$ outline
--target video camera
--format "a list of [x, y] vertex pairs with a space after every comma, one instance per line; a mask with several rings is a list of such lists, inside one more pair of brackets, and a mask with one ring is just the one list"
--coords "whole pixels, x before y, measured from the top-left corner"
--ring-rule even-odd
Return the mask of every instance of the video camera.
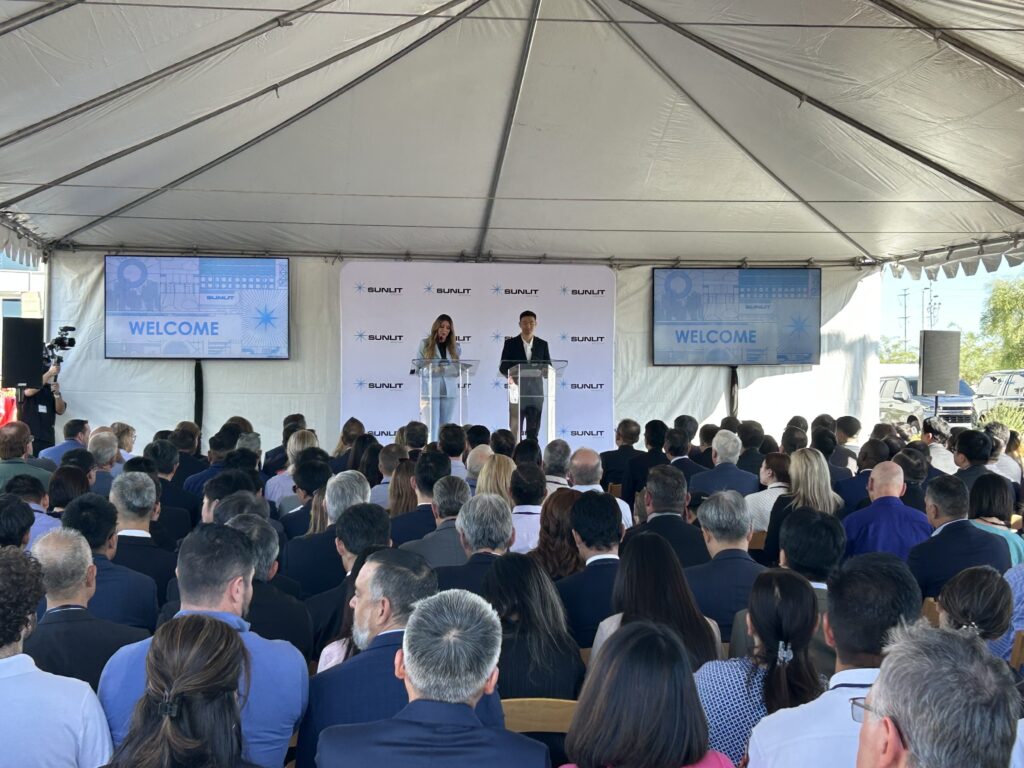
[[44, 345], [43, 354], [43, 361], [47, 366], [60, 365], [64, 359], [60, 353], [65, 352], [75, 346], [76, 340], [70, 335], [77, 329], [73, 326], [63, 326], [59, 328], [57, 336], [48, 343]]

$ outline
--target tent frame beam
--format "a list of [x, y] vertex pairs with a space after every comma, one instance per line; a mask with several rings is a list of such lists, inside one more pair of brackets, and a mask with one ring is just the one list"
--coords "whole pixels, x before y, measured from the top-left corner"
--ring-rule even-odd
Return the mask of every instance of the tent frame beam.
[[529, 19], [510, 97], [494, 167], [485, 204], [485, 208], [475, 251], [478, 257], [482, 255], [490, 227], [498, 189], [510, 142], [511, 135], [530, 56], [532, 49], [540, 10], [541, 0], [532, 0]]
[[662, 26], [750, 73], [798, 99], [800, 106], [807, 104], [848, 126], [868, 136], [967, 189], [996, 203], [1024, 219], [1024, 207], [939, 163], [925, 155], [812, 96], [801, 91], [797, 88], [729, 51], [663, 16], [635, 0], [617, 0], [622, 4], [658, 23]]
[[926, 18], [899, 6], [889, 0], [865, 0], [869, 3], [894, 17], [911, 25], [937, 42], [941, 41], [979, 63], [990, 68], [1014, 81], [1019, 85], [1024, 85], [1024, 71], [953, 33], [945, 30], [931, 22]]
[[75, 236], [148, 202], [235, 157], [316, 111], [389, 67], [488, 3], [491, 0], [475, 0], [473, 3], [373, 67], [312, 104], [240, 145], [182, 176], [104, 215], [78, 227], [52, 241], [50, 245], [55, 247], [68, 241]]
[[276, 93], [295, 82], [375, 45], [456, 6], [466, 0], [450, 0], [444, 4], [345, 50], [335, 54], [280, 81], [264, 87], [237, 100], [135, 144], [96, 160], [82, 167], [26, 191], [0, 203], [0, 210], [8, 208], [45, 191], [139, 151], [269, 94]]
[[868, 261], [877, 262], [877, 258], [868, 251], [787, 183], [750, 150], [739, 138], [709, 112], [707, 108], [691, 95], [685, 87], [662, 66], [645, 47], [638, 42], [604, 7], [599, 0], [589, 0], [590, 4], [603, 16], [634, 50], [666, 81], [670, 84], [751, 161], [764, 173], [811, 212], [819, 220], [853, 247]]
[[72, 118], [92, 110], [206, 60], [274, 30], [291, 26], [298, 19], [336, 0], [315, 0], [295, 10], [275, 17], [230, 39], [198, 52], [186, 58], [50, 116], [0, 137], [0, 149], [13, 144]]
[[0, 23], [0, 37], [10, 33], [79, 4], [85, 0], [53, 0], [37, 7], [12, 17]]

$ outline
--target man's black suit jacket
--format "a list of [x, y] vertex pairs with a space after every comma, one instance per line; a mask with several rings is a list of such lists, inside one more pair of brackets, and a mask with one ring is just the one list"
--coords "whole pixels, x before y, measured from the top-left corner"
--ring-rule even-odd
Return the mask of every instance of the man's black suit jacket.
[[694, 461], [688, 456], [674, 458], [670, 461], [670, 465], [675, 467], [681, 470], [689, 483], [692, 477], [702, 472], [708, 471], [708, 469]]
[[603, 620], [612, 614], [612, 593], [619, 564], [618, 558], [594, 560], [581, 571], [556, 582], [556, 586], [566, 610], [566, 616], [570, 631], [580, 648], [588, 648], [592, 647], [598, 626]]
[[409, 541], [419, 540], [436, 529], [436, 522], [430, 504], [420, 504], [414, 509], [406, 513], [393, 518], [391, 522], [391, 537], [393, 544], [396, 548]]
[[176, 555], [163, 549], [151, 538], [125, 535], [122, 533], [117, 536], [117, 548], [113, 562], [149, 576], [153, 579], [157, 587], [157, 599], [161, 606], [166, 601], [166, 591], [168, 582], [174, 577], [177, 561]]
[[930, 538], [911, 549], [908, 558], [908, 566], [920, 585], [923, 597], [937, 597], [946, 582], [961, 571], [972, 566], [990, 565], [1002, 574], [1012, 566], [1007, 542], [1000, 536], [980, 529], [968, 520], [958, 520], [947, 525]]
[[733, 619], [738, 611], [747, 607], [753, 582], [765, 568], [753, 560], [745, 551], [737, 549], [722, 550], [707, 563], [685, 569], [686, 578], [703, 615], [718, 622], [722, 638], [731, 637]]
[[435, 573], [437, 574], [439, 591], [454, 589], [462, 589], [478, 594], [482, 593], [482, 582], [485, 576], [498, 556], [491, 553], [482, 552], [471, 555], [465, 564], [457, 566], [448, 566], [436, 568]]
[[338, 586], [306, 599], [305, 604], [312, 620], [313, 632], [313, 653], [312, 658], [319, 658], [320, 654], [327, 645], [335, 640], [340, 631], [342, 620], [346, 606], [351, 598], [351, 591], [354, 579], [349, 575]]
[[194, 527], [192, 523], [190, 514], [186, 509], [161, 502], [160, 514], [158, 519], [151, 521], [150, 530], [151, 536], [158, 546], [170, 552], [176, 552], [180, 541], [188, 535]]
[[346, 572], [337, 551], [334, 526], [323, 532], [299, 537], [288, 542], [282, 564], [282, 568], [286, 576], [299, 582], [302, 587], [302, 597], [306, 598], [337, 586], [346, 578]]
[[600, 454], [603, 472], [600, 482], [601, 486], [607, 491], [610, 484], [623, 484], [627, 472], [629, 460], [641, 453], [631, 445], [625, 445], [609, 451], [605, 451]]
[[620, 548], [624, 551], [635, 537], [644, 532], [656, 533], [666, 539], [675, 552], [683, 568], [707, 563], [710, 558], [702, 533], [696, 526], [689, 523], [678, 513], [661, 513], [645, 522], [628, 529], [624, 537]]
[[186, 478], [210, 468], [207, 460], [195, 456], [184, 452], [179, 452], [179, 466], [172, 479], [172, 483], [182, 488]]
[[160, 499], [162, 508], [167, 507], [173, 507], [186, 510], [190, 519], [191, 527], [195, 527], [200, 521], [202, 498], [186, 491], [179, 485], [172, 480], [161, 478], [161, 494]]
[[736, 462], [737, 467], [742, 470], [758, 476], [765, 456], [756, 448], [749, 448], [742, 451]]
[[627, 472], [623, 484], [621, 499], [632, 509], [636, 494], [645, 488], [648, 471], [653, 467], [669, 463], [669, 459], [660, 447], [640, 452], [629, 460], [627, 467]]
[[96, 590], [87, 607], [94, 616], [117, 623], [145, 629], [150, 632], [155, 630], [159, 607], [157, 599], [157, 588], [153, 578], [121, 565], [111, 562], [107, 557], [93, 554], [93, 561], [97, 569]]
[[[535, 336], [533, 341], [531, 359], [527, 362], [525, 347], [521, 335], [517, 335], [504, 342], [499, 369], [502, 375], [506, 375], [513, 366], [523, 363], [539, 363], [551, 361], [548, 345], [546, 341]], [[520, 397], [543, 397], [543, 384], [539, 379], [529, 378], [520, 382]]]
[[300, 507], [283, 515], [280, 520], [285, 536], [289, 539], [299, 538], [308, 532], [311, 522], [312, 502], [308, 501]]
[[24, 652], [32, 657], [39, 669], [54, 674], [84, 680], [96, 691], [103, 668], [111, 656], [123, 646], [145, 639], [150, 633], [146, 630], [97, 618], [84, 608], [75, 606], [47, 612], [24, 643]]

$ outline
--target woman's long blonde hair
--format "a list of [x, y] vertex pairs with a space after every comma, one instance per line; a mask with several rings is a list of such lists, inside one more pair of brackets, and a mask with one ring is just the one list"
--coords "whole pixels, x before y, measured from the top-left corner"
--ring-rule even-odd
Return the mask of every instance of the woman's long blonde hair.
[[509, 457], [501, 454], [497, 454], [490, 457], [485, 463], [479, 473], [476, 494], [489, 493], [496, 494], [502, 497], [510, 506], [514, 506], [511, 498], [510, 487], [511, 477], [515, 469], [515, 462]]
[[789, 472], [793, 508], [808, 507], [825, 514], [835, 514], [843, 505], [842, 498], [831, 489], [831, 480], [825, 457], [815, 448], [802, 448], [794, 452], [791, 457]]
[[450, 328], [450, 332], [444, 345], [447, 351], [447, 358], [450, 360], [458, 360], [458, 355], [456, 341], [456, 335], [453, 320], [448, 314], [441, 314], [436, 318], [431, 327], [427, 347], [424, 351], [424, 359], [433, 359], [437, 353], [437, 347], [440, 346], [437, 336], [439, 328], [442, 322], [447, 321]]
[[291, 435], [286, 446], [286, 452], [289, 462], [288, 467], [290, 472], [293, 471], [296, 462], [300, 453], [305, 449], [319, 446], [318, 439], [315, 433], [309, 430], [300, 430]]

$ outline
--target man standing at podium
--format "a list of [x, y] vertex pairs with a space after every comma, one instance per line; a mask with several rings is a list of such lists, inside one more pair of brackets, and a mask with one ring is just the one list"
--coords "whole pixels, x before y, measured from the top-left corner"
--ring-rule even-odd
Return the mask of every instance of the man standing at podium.
[[[537, 318], [534, 312], [527, 310], [520, 314], [519, 324], [521, 331], [520, 335], [508, 339], [504, 342], [499, 369], [502, 375], [508, 376], [511, 368], [524, 363], [551, 363], [547, 341], [533, 335], [537, 325]], [[525, 422], [525, 438], [537, 440], [544, 400], [543, 380], [539, 378], [529, 377], [520, 381], [519, 403], [518, 414], [515, 406], [510, 403], [510, 429], [519, 439], [523, 439], [523, 422]], [[510, 378], [509, 383], [517, 383]]]

